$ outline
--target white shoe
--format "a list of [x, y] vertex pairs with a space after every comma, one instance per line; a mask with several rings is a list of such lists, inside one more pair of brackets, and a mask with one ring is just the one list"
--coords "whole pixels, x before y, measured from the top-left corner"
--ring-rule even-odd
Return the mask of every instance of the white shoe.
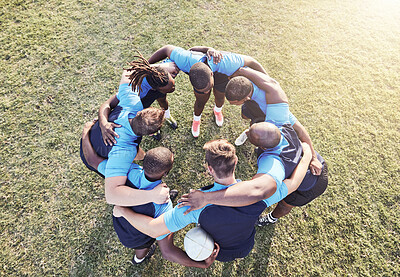
[[236, 146], [240, 146], [240, 145], [244, 144], [244, 143], [247, 139], [248, 138], [246, 134], [247, 131], [249, 131], [249, 129], [247, 129], [234, 141], [236, 142], [234, 142]]
[[197, 121], [193, 120], [192, 127], [191, 129], [193, 137], [197, 138], [199, 136], [200, 130], [200, 121]]
[[223, 125], [224, 119], [222, 112], [223, 111], [217, 112], [215, 111], [215, 107], [213, 111], [215, 116], [216, 125], [220, 127]]

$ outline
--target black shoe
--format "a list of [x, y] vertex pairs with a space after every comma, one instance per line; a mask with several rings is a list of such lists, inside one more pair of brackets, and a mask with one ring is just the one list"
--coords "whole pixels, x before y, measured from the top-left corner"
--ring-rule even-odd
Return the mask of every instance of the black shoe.
[[260, 216], [257, 221], [256, 220], [255, 226], [267, 226], [267, 225], [276, 223], [279, 220], [272, 218], [272, 217], [271, 213], [269, 213], [265, 216]]
[[158, 130], [157, 132], [151, 135], [150, 136], [154, 139], [158, 141], [162, 140], [161, 139], [161, 130]]
[[170, 190], [169, 195], [170, 193], [170, 199], [172, 202], [176, 199], [178, 195], [178, 191], [176, 190]]
[[154, 242], [150, 247], [148, 252], [142, 261], [138, 262], [136, 262], [134, 258], [135, 256], [132, 258], [131, 263], [134, 265], [138, 265], [143, 263], [147, 260], [151, 258], [151, 257], [154, 253], [157, 245]]

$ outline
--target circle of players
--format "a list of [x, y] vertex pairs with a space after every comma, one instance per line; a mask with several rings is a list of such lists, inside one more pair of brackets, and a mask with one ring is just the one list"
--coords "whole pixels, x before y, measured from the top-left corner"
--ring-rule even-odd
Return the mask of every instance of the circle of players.
[[[185, 49], [171, 45], [166, 45], [157, 50], [147, 61], [139, 52], [123, 71], [118, 92], [101, 105], [97, 119], [85, 124], [82, 135], [80, 152], [82, 160], [87, 167], [105, 178], [105, 196], [107, 203], [114, 205], [113, 214], [113, 226], [123, 246], [136, 250], [131, 262], [138, 265], [149, 259], [156, 249], [156, 239], [163, 258], [186, 266], [207, 268], [216, 260], [224, 262], [248, 256], [254, 245], [255, 226], [264, 226], [275, 223], [279, 218], [288, 214], [293, 207], [305, 205], [323, 193], [327, 186], [327, 166], [323, 158], [314, 150], [310, 136], [303, 126], [289, 110], [288, 99], [278, 82], [269, 76], [263, 66], [252, 57], [201, 46]], [[256, 147], [258, 170], [251, 180], [243, 181], [235, 178], [235, 169], [238, 159], [235, 152], [235, 146], [223, 139], [209, 141], [204, 146], [207, 171], [214, 179], [214, 184], [182, 195], [175, 207], [171, 204], [179, 192], [170, 189], [160, 180], [173, 168], [174, 154], [165, 147], [152, 148], [145, 153], [139, 146], [142, 136], [150, 135], [157, 140], [161, 139], [160, 129], [164, 121], [176, 130], [178, 125], [172, 114], [166, 96], [175, 90], [175, 78], [180, 71], [187, 74], [193, 87], [195, 99], [191, 131], [194, 138], [199, 137], [202, 112], [212, 92], [216, 101], [213, 110], [216, 126], [222, 126], [224, 121], [222, 110], [225, 99], [231, 104], [241, 106], [242, 117], [250, 120], [250, 127], [235, 140], [236, 146], [242, 145], [247, 140]], [[192, 223], [198, 224], [215, 240], [215, 248], [211, 256], [203, 261], [192, 261], [183, 250], [174, 245], [174, 233]], [[277, 203], [274, 210], [266, 215], [261, 215], [265, 208]], [[159, 104], [160, 109], [149, 106], [156, 100]], [[143, 160], [143, 167], [133, 162], [134, 160]]]

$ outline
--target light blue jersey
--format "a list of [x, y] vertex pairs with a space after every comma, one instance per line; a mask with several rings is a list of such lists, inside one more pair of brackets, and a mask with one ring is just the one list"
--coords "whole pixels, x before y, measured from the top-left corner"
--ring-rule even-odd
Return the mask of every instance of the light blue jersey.
[[251, 99], [255, 101], [259, 106], [266, 116], [265, 121], [270, 122], [274, 124], [278, 127], [288, 123], [293, 126], [296, 123], [297, 119], [289, 110], [289, 107], [286, 111], [285, 105], [288, 107], [287, 103], [267, 104], [266, 95], [265, 91], [262, 90], [258, 87], [252, 82], [254, 90]]
[[244, 65], [244, 60], [241, 55], [228, 52], [223, 52], [223, 58], [220, 63], [216, 64], [213, 63], [213, 58], [209, 61], [204, 53], [186, 50], [179, 47], [175, 47], [172, 51], [170, 55], [170, 60], [174, 62], [180, 70], [186, 73], [189, 73], [190, 69], [195, 63], [200, 62], [207, 62], [212, 71], [224, 74], [229, 76], [233, 74], [237, 70]]
[[[266, 150], [259, 156], [257, 161], [258, 169], [257, 173], [267, 174], [273, 177], [275, 181], [277, 186], [277, 190], [272, 196], [265, 200], [268, 207], [278, 202], [287, 196], [288, 193], [288, 189], [286, 185], [283, 181], [285, 178], [285, 168], [281, 158], [279, 156], [285, 147], [289, 146], [288, 142], [283, 135], [281, 131], [281, 139], [279, 143], [276, 147]], [[286, 103], [280, 103], [276, 104], [270, 104], [266, 105], [267, 112], [266, 121], [274, 124], [282, 131], [282, 125], [287, 124], [293, 125], [289, 115], [289, 105]], [[294, 116], [291, 118], [295, 118]]]
[[131, 90], [131, 86], [128, 84], [120, 84], [117, 96], [119, 103], [115, 109], [111, 113], [109, 119], [115, 123], [121, 125], [117, 132], [118, 132], [119, 138], [115, 138], [117, 142], [112, 148], [108, 155], [108, 162], [105, 171], [105, 178], [120, 176], [126, 176], [131, 165], [137, 153], [138, 142], [142, 138], [134, 133], [130, 124], [129, 119], [134, 118], [139, 111], [144, 109], [137, 92]]
[[[139, 164], [131, 163], [128, 174], [127, 178], [137, 189], [146, 190], [151, 190], [161, 183], [163, 181], [159, 180], [153, 182], [148, 180], [145, 175], [143, 168]], [[152, 203], [155, 209], [154, 218], [155, 218], [168, 211], [173, 209], [171, 200], [170, 202], [164, 204], [160, 204]], [[108, 160], [104, 160], [99, 164], [98, 169], [99, 172], [104, 175], [107, 167]], [[161, 240], [168, 235], [164, 235], [157, 238], [157, 240]]]
[[[170, 210], [164, 214], [164, 221], [167, 227], [171, 232], [175, 232], [183, 228], [192, 223], [198, 223], [199, 218], [201, 213], [208, 205], [200, 209], [192, 211], [186, 215], [183, 213], [190, 207], [185, 207], [179, 208], [176, 206], [171, 210]], [[222, 185], [214, 182], [214, 186], [210, 189], [206, 191], [208, 192], [217, 191], [227, 189], [229, 186]], [[236, 180], [239, 181], [241, 180]]]

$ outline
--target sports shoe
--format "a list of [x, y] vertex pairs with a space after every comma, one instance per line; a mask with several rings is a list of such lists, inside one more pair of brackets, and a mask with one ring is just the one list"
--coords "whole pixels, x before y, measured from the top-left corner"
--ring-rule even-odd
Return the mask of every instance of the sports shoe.
[[265, 226], [267, 225], [276, 223], [279, 220], [275, 218], [272, 218], [272, 211], [265, 216], [260, 216], [255, 224], [257, 226]]
[[177, 130], [178, 124], [177, 126], [177, 121], [171, 116], [168, 118], [166, 118], [167, 123], [169, 124], [171, 128], [175, 130], [176, 128]]
[[200, 121], [197, 121], [193, 120], [192, 127], [191, 129], [193, 137], [197, 138], [199, 136], [200, 130]]
[[222, 112], [223, 111], [217, 112], [215, 111], [215, 107], [214, 110], [213, 109], [215, 117], [216, 125], [220, 127], [223, 125], [224, 118]]
[[157, 132], [151, 135], [150, 136], [154, 139], [158, 141], [162, 140], [161, 139], [161, 130], [158, 130]]
[[135, 254], [131, 261], [132, 264], [134, 265], [138, 265], [143, 263], [147, 260], [151, 258], [151, 257], [154, 253], [157, 245], [154, 242], [150, 247], [148, 252], [144, 258], [140, 262], [136, 262], [135, 259]]
[[176, 190], [170, 190], [169, 195], [170, 193], [170, 199], [172, 202], [176, 199], [178, 195], [178, 191]]
[[239, 146], [243, 144], [244, 144], [245, 140], [246, 141], [248, 137], [247, 138], [246, 132], [250, 130], [248, 129], [246, 129], [246, 130], [242, 132], [240, 136], [236, 139], [234, 143], [235, 143], [235, 145]]

